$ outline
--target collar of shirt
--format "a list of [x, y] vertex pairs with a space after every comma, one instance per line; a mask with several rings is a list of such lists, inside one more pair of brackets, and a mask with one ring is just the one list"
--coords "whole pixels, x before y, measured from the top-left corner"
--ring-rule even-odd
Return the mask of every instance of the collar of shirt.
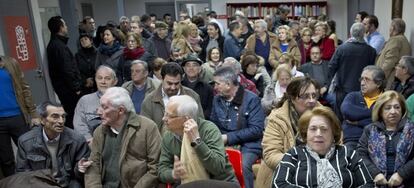
[[[162, 87], [162, 94], [161, 92], [164, 104], [164, 106], [166, 106], [169, 100], [169, 97], [164, 91]], [[175, 95], [180, 95], [181, 89], [179, 89], [178, 93]]]
[[114, 134], [119, 135], [120, 132], [115, 129], [111, 127], [110, 128], [110, 129]]
[[45, 141], [45, 142], [50, 143], [52, 143], [59, 142], [60, 138], [60, 134], [55, 138], [51, 140], [50, 140], [45, 132], [44, 127], [42, 130], [43, 137]]

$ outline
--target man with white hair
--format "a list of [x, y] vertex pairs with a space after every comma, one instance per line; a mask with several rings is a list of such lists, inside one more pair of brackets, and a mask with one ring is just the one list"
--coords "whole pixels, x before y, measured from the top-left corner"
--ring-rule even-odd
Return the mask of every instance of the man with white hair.
[[[368, 45], [364, 40], [365, 28], [362, 23], [354, 23], [350, 30], [351, 38], [343, 44], [337, 48], [328, 66], [329, 68], [329, 73], [328, 80], [331, 80], [336, 73], [336, 79], [335, 94], [336, 102], [335, 100], [334, 110], [338, 117], [338, 118], [343, 119], [340, 111], [340, 107], [345, 96], [349, 93], [353, 91], [360, 91], [360, 84], [359, 79], [362, 72], [363, 68], [369, 65], [374, 65], [376, 57], [376, 53], [375, 49]], [[321, 87], [329, 88], [327, 85]]]
[[104, 65], [98, 66], [95, 76], [95, 80], [97, 87], [98, 91], [87, 95], [85, 95], [81, 98], [77, 104], [75, 109], [75, 113], [73, 122], [75, 131], [85, 137], [85, 138], [89, 144], [92, 140], [92, 135], [95, 129], [100, 125], [101, 121], [100, 117], [97, 113], [97, 110], [100, 104], [100, 99], [107, 89], [116, 85], [117, 79], [115, 71], [111, 68]]
[[244, 76], [241, 72], [241, 65], [239, 61], [232, 57], [226, 57], [223, 62], [222, 67], [231, 67], [235, 72], [238, 76], [238, 80], [241, 86], [242, 86], [246, 89], [256, 94], [258, 94], [258, 92], [255, 84]]
[[259, 56], [260, 56], [264, 59], [265, 63], [264, 65], [269, 73], [272, 72], [272, 68], [270, 64], [277, 64], [276, 60], [274, 52], [275, 52], [272, 48], [272, 44], [273, 44], [278, 40], [278, 36], [276, 34], [267, 31], [267, 24], [265, 20], [260, 19], [255, 21], [254, 25], [254, 29], [255, 33], [250, 36], [247, 40], [245, 49], [246, 48], [248, 50], [253, 51]]
[[161, 139], [157, 126], [153, 121], [145, 117], [136, 114], [129, 94], [124, 88], [118, 87], [113, 87], [106, 90], [105, 94], [101, 97], [98, 112], [102, 120], [102, 124], [94, 131], [94, 139], [92, 143], [92, 151], [88, 162], [92, 161], [85, 174], [85, 187], [140, 187], [144, 188], [157, 186], [157, 165], [160, 153]]
[[159, 162], [158, 176], [163, 183], [176, 183], [186, 178], [186, 176], [191, 175], [188, 169], [190, 161], [183, 161], [182, 157], [182, 148], [183, 140], [187, 139], [191, 142], [190, 146], [194, 149], [196, 157], [201, 161], [201, 165], [197, 167], [206, 171], [210, 179], [232, 182], [238, 182], [226, 155], [224, 146], [220, 131], [212, 122], [205, 120], [197, 114], [199, 106], [196, 101], [191, 97], [187, 95], [182, 95], [178, 96], [172, 96], [166, 106], [163, 120], [168, 130], [163, 136], [161, 148], [161, 154]]

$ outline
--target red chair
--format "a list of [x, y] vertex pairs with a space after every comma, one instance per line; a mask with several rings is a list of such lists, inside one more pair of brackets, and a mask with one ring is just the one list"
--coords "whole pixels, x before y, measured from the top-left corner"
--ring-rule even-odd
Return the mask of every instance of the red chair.
[[245, 188], [244, 181], [244, 177], [242, 171], [242, 155], [240, 151], [235, 149], [227, 148], [226, 147], [226, 152], [228, 156], [229, 160], [232, 165], [236, 176], [240, 184], [241, 188]]

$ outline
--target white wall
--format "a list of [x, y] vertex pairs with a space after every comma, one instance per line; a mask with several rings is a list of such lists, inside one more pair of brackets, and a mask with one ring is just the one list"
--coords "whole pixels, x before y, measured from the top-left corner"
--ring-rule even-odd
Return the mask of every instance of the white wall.
[[93, 5], [93, 10], [95, 18], [96, 25], [105, 25], [108, 20], [112, 20], [118, 23], [119, 19], [117, 13], [117, 0], [91, 0]]
[[406, 28], [405, 35], [408, 39], [410, 41], [411, 47], [412, 50], [411, 55], [414, 55], [414, 25], [413, 12], [412, 7], [414, 7], [414, 1], [410, 0], [406, 1], [404, 1], [403, 8], [403, 18], [406, 24]]
[[[376, 0], [375, 3], [375, 9], [374, 13], [378, 18], [379, 22], [379, 26], [378, 31], [382, 34], [383, 34], [386, 40], [388, 40], [389, 36], [389, 29], [391, 22], [391, 17], [392, 1], [386, 0]], [[405, 35], [410, 42], [412, 49], [412, 55], [414, 55], [414, 19], [412, 19], [413, 14], [412, 13], [412, 7], [414, 7], [414, 1], [404, 1], [403, 4], [403, 15], [402, 19], [404, 20], [406, 24], [406, 28]]]
[[174, 2], [174, 0], [124, 0], [125, 4], [125, 12], [126, 16], [130, 17], [133, 15], [138, 15], [140, 16], [146, 13], [145, 10], [145, 3], [149, 2], [153, 3], [154, 2]]

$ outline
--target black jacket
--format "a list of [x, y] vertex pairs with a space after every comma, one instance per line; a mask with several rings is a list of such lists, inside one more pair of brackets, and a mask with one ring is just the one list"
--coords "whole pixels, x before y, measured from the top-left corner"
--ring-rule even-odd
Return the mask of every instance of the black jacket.
[[89, 78], [93, 78], [94, 81], [95, 73], [95, 64], [97, 52], [96, 48], [93, 46], [90, 48], [83, 48], [81, 47], [77, 53], [76, 52], [75, 57], [80, 74], [81, 80], [81, 87], [84, 95], [85, 94], [94, 92], [94, 87], [90, 88], [85, 88], [86, 80]]
[[200, 97], [200, 102], [202, 106], [204, 114], [205, 119], [209, 120], [209, 119], [211, 112], [212, 104], [214, 96], [213, 92], [213, 88], [207, 83], [197, 80], [195, 84], [191, 84], [187, 77], [185, 75], [182, 82], [182, 85], [187, 87], [191, 89], [197, 93]]
[[405, 85], [401, 85], [401, 81], [400, 81], [397, 79], [396, 78], [391, 88], [396, 91], [402, 94], [406, 99], [414, 93], [414, 75], [413, 75], [406, 81]]
[[132, 61], [137, 60], [141, 60], [147, 62], [147, 64], [151, 64], [149, 63], [153, 61], [153, 55], [146, 51], [145, 51], [143, 55], [142, 55], [137, 59], [127, 59], [123, 54], [119, 60], [118, 66], [116, 72], [117, 77], [118, 79], [117, 86], [121, 86], [124, 83], [131, 80], [131, 65]]
[[[201, 50], [202, 49], [199, 55], [199, 57], [203, 62], [207, 62], [208, 51], [206, 51], [210, 38], [207, 34], [207, 37], [205, 37], [200, 46], [201, 46]], [[220, 34], [217, 40], [217, 41], [219, 45], [220, 54], [223, 54], [223, 46], [225, 38], [221, 35]]]
[[155, 47], [155, 56], [160, 57], [167, 61], [170, 59], [171, 49], [170, 51], [171, 45], [171, 40], [167, 37], [163, 39], [160, 38], [157, 33], [153, 33], [155, 34], [149, 39], [150, 43], [153, 43]]
[[[317, 162], [303, 146], [297, 146], [289, 150], [283, 157], [276, 169], [273, 176], [272, 183], [272, 187], [318, 187], [317, 180], [318, 169], [317, 168]], [[356, 152], [338, 144], [335, 148], [335, 152], [329, 160], [329, 162], [341, 178], [343, 187], [374, 187], [372, 178], [369, 174], [368, 170], [359, 156], [355, 154]]]
[[[77, 165], [78, 161], [89, 156], [90, 150], [84, 137], [74, 132], [72, 129], [65, 127], [64, 131], [60, 135], [60, 139], [57, 154], [58, 168], [59, 170], [55, 176], [55, 179], [58, 184], [63, 187], [79, 187], [74, 185], [83, 182], [83, 174], [78, 171]], [[18, 141], [17, 162], [16, 171], [19, 172], [30, 171], [44, 169], [52, 169], [52, 160], [43, 137], [43, 127], [35, 127], [30, 131], [21, 136]]]
[[[404, 152], [406, 151], [398, 151], [397, 148], [400, 144], [400, 139], [406, 137], [401, 135], [409, 129], [413, 130], [413, 123], [406, 118], [402, 118], [397, 126], [396, 130], [392, 135], [388, 135], [384, 123], [378, 122], [374, 122], [364, 128], [364, 131], [359, 141], [358, 147], [357, 149], [358, 153], [362, 158], [370, 173], [373, 178], [380, 173], [383, 173], [385, 176], [385, 172], [381, 172], [381, 171], [375, 164], [373, 160], [370, 156], [371, 152], [374, 156], [378, 156], [379, 154], [374, 152], [369, 143], [368, 141], [372, 139], [375, 146], [380, 146], [381, 148], [381, 143], [377, 142], [378, 138], [374, 138], [374, 136], [371, 136], [372, 128], [376, 132], [380, 132], [381, 138], [385, 137], [386, 142], [390, 144], [395, 148], [395, 152]], [[406, 156], [406, 163], [396, 170], [403, 180], [402, 184], [406, 187], [414, 187], [414, 182], [412, 181], [414, 177], [414, 148], [411, 148], [411, 150], [406, 152], [408, 152], [408, 156]], [[412, 142], [412, 138], [404, 141], [408, 143]], [[384, 148], [384, 152], [386, 152], [386, 148]], [[396, 158], [397, 161], [397, 155]]]
[[63, 36], [57, 35], [52, 35], [50, 41], [47, 47], [47, 52], [49, 73], [52, 85], [56, 93], [60, 96], [60, 94], [68, 94], [70, 93], [75, 94], [76, 92], [81, 90], [81, 79], [79, 71], [73, 55], [69, 48], [67, 46], [68, 38]]
[[336, 73], [336, 89], [340, 91], [347, 93], [360, 90], [360, 84], [359, 79], [361, 75], [363, 68], [369, 65], [374, 65], [376, 57], [376, 52], [374, 48], [365, 43], [357, 42], [352, 42], [348, 41], [343, 44], [337, 48], [335, 52], [328, 65], [329, 69], [329, 80], [333, 80], [332, 79]]

